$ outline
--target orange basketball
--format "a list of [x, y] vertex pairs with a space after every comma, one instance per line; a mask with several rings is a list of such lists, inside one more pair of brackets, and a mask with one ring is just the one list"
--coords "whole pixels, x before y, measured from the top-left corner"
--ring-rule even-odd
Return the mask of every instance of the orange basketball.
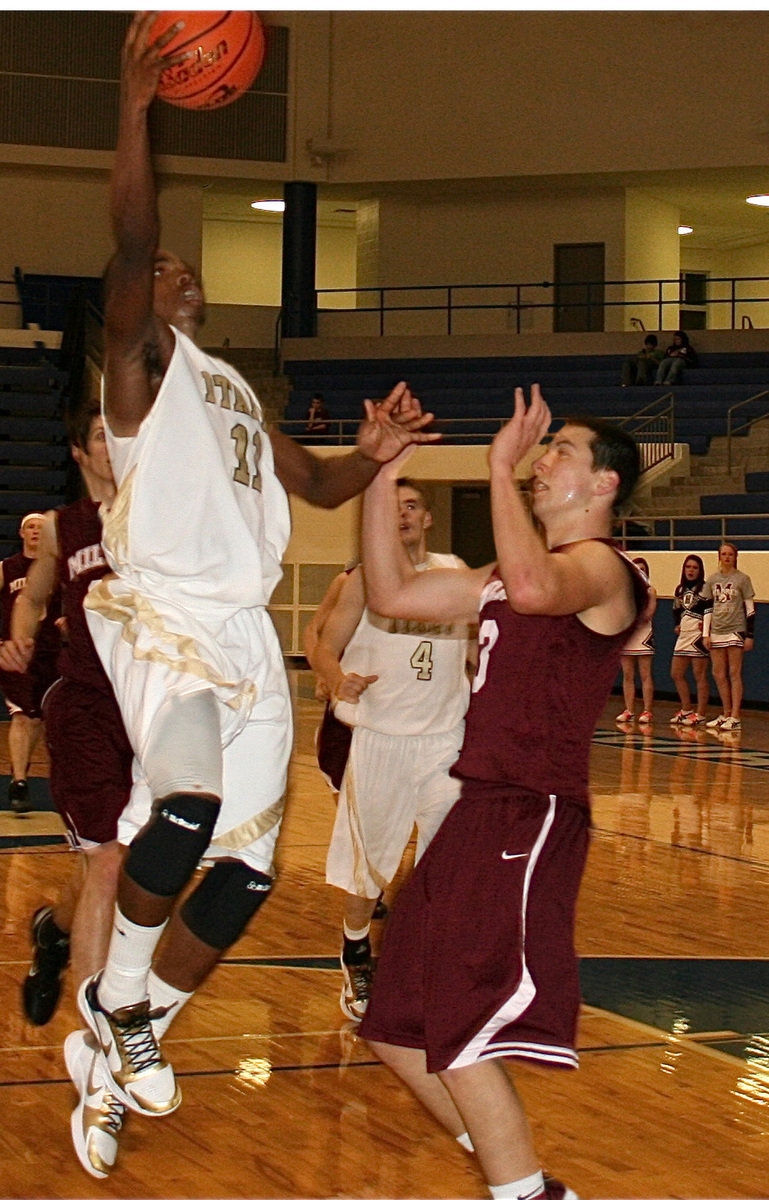
[[199, 110], [219, 108], [232, 102], [250, 87], [262, 66], [265, 53], [265, 37], [262, 22], [256, 13], [243, 11], [211, 12], [160, 12], [152, 26], [151, 37], [153, 41], [176, 22], [184, 20], [184, 27], [162, 50], [166, 56], [191, 50], [191, 58], [162, 72], [157, 91], [158, 97], [174, 105]]

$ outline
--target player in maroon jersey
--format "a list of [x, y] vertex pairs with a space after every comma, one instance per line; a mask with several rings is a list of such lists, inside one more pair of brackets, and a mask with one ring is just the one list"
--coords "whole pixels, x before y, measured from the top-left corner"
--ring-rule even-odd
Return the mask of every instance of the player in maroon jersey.
[[589, 835], [588, 763], [590, 740], [618, 670], [622, 648], [647, 599], [641, 574], [609, 542], [613, 510], [627, 498], [638, 476], [638, 454], [633, 440], [616, 426], [574, 417], [558, 431], [533, 467], [532, 510], [546, 537], [545, 545], [527, 512], [515, 480], [515, 469], [548, 432], [551, 415], [536, 384], [527, 408], [522, 389], [516, 389], [514, 418], [498, 433], [489, 455], [496, 567], [416, 573], [396, 537], [396, 479], [406, 455], [395, 461], [369, 488], [364, 502], [363, 555], [370, 604], [384, 616], [439, 621], [474, 620], [480, 610], [479, 659], [462, 750], [453, 771], [463, 780], [463, 791], [406, 885], [391, 916], [369, 1006], [359, 1032], [450, 1133], [475, 1153], [492, 1195], [530, 1200], [574, 1196], [573, 1192], [541, 1173], [525, 1111], [499, 1059], [516, 1056], [560, 1066], [576, 1066], [575, 1038], [580, 986], [573, 944], [574, 913]]
[[[60, 641], [56, 622], [59, 615], [58, 596], [53, 596], [42, 626], [35, 653], [29, 669], [23, 676], [0, 669], [0, 683], [11, 719], [8, 740], [12, 776], [8, 792], [9, 808], [16, 813], [26, 813], [32, 809], [27, 780], [28, 767], [42, 729], [41, 704], [45, 692], [56, 677], [56, 662]], [[22, 519], [19, 531], [23, 546], [22, 551], [0, 562], [0, 638], [10, 637], [12, 611], [26, 585], [28, 573], [37, 557], [43, 513], [30, 512]]]
[[13, 609], [10, 636], [0, 650], [0, 666], [21, 682], [27, 677], [29, 663], [34, 660], [52, 593], [59, 594], [65, 637], [58, 657], [56, 675], [44, 698], [45, 733], [51, 761], [50, 778], [51, 793], [75, 847], [84, 850], [82, 871], [56, 905], [39, 909], [33, 919], [34, 962], [24, 985], [24, 1008], [32, 1023], [45, 1024], [54, 1013], [60, 989], [59, 974], [67, 960], [69, 933], [73, 931], [73, 972], [79, 982], [103, 964], [111, 925], [115, 885], [120, 860], [116, 840], [116, 821], [130, 794], [132, 753], [111, 688], [88, 632], [81, 604], [90, 584], [109, 570], [101, 548], [100, 503], [111, 503], [115, 490], [100, 412], [95, 408], [80, 414], [71, 431], [71, 445], [87, 494], [77, 502], [42, 515], [36, 558], [27, 576], [27, 584]]
[[[115, 490], [100, 411], [94, 408], [83, 411], [72, 424], [71, 445], [87, 494], [72, 504], [48, 513], [43, 517], [38, 554], [23, 594], [13, 611], [10, 639], [0, 647], [0, 666], [24, 679], [50, 595], [59, 588], [65, 635], [57, 666], [59, 676], [45, 695], [43, 708], [50, 761], [50, 782], [53, 799], [67, 826], [72, 846], [81, 851], [81, 869], [56, 904], [39, 908], [32, 919], [33, 961], [23, 986], [23, 1004], [28, 1019], [39, 1026], [48, 1022], [55, 1011], [71, 947], [75, 987], [103, 965], [107, 952], [122, 854], [117, 838], [117, 821], [131, 794], [133, 753], [110, 685], [87, 629], [82, 603], [90, 584], [109, 571], [101, 546], [100, 504], [113, 502]], [[79, 1122], [79, 1153], [83, 1166], [98, 1177], [104, 1177], [114, 1162], [123, 1115], [122, 1105], [95, 1081], [87, 1111]]]

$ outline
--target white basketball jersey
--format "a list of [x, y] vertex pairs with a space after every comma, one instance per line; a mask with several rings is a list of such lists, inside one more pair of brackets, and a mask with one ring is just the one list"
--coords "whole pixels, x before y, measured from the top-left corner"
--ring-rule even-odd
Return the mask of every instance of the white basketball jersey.
[[[342, 656], [341, 663], [344, 672], [379, 676], [361, 696], [357, 705], [338, 700], [333, 711], [340, 720], [352, 726], [359, 725], [377, 732], [393, 735], [420, 735], [445, 732], [457, 726], [464, 718], [469, 699], [469, 685], [465, 670], [467, 651], [467, 628], [465, 624], [434, 623], [382, 617], [366, 609]], [[461, 561], [452, 555], [428, 554], [426, 561], [418, 566], [420, 570], [461, 566]]]
[[163, 596], [185, 605], [230, 609], [266, 605], [282, 573], [281, 562], [291, 529], [287, 495], [275, 476], [272, 447], [264, 426], [261, 407], [251, 388], [233, 367], [204, 353], [185, 335], [174, 328], [176, 346], [155, 401], [134, 437], [120, 438], [111, 433], [105, 416], [108, 445], [118, 492], [109, 514], [105, 514], [103, 542], [107, 558], [114, 572], [146, 594]]

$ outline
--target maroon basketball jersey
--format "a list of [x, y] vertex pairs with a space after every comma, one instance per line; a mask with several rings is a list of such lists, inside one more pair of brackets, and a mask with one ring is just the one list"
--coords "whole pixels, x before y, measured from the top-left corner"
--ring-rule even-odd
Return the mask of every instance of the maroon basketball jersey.
[[83, 601], [91, 583], [110, 571], [101, 546], [102, 527], [99, 515], [99, 504], [86, 497], [57, 511], [59, 554], [59, 577], [62, 600], [62, 611], [66, 619], [67, 637], [59, 658], [59, 671], [62, 676], [106, 691], [112, 690], [92, 641], [83, 612]]
[[[26, 556], [21, 552], [3, 560], [3, 585], [0, 591], [0, 637], [9, 638], [11, 631], [11, 615], [14, 603], [25, 586], [27, 574], [35, 560]], [[35, 653], [38, 658], [54, 655], [58, 652], [60, 644], [60, 635], [55, 623], [61, 614], [60, 596], [57, 588], [50, 601], [38, 634]]]
[[[614, 636], [601, 635], [587, 628], [575, 614], [560, 616], [518, 614], [509, 606], [502, 580], [495, 569], [482, 592], [479, 621], [479, 662], [467, 715], [463, 748], [451, 773], [482, 791], [503, 788], [531, 794], [556, 794], [587, 802], [590, 741], [618, 671], [622, 649], [635, 623]], [[647, 589], [627, 559], [636, 588], [636, 604], [642, 610]]]
[[25, 586], [26, 576], [34, 560], [28, 558], [22, 553], [18, 553], [2, 561], [3, 583], [0, 593], [0, 635], [4, 640], [10, 636], [11, 614], [14, 602], [20, 591]]

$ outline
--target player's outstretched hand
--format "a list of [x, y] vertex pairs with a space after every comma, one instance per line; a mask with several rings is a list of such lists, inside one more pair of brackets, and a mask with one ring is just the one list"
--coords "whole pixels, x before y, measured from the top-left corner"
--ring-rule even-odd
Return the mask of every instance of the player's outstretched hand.
[[512, 468], [518, 465], [530, 450], [541, 442], [551, 423], [551, 413], [543, 397], [538, 383], [531, 386], [530, 402], [527, 407], [523, 388], [515, 388], [515, 406], [512, 418], [497, 434], [490, 448], [488, 461], [493, 465], [501, 465]]
[[382, 464], [393, 459], [408, 445], [434, 442], [440, 439], [441, 434], [425, 432], [425, 428], [433, 421], [433, 413], [423, 413], [419, 401], [413, 396], [406, 382], [399, 382], [385, 399], [380, 401], [364, 400], [365, 418], [359, 428], [356, 441], [358, 449], [365, 457]]
[[8, 671], [21, 673], [25, 673], [34, 654], [35, 642], [31, 637], [22, 639], [10, 639], [0, 642], [0, 669]]
[[137, 13], [132, 21], [123, 44], [121, 64], [121, 86], [123, 99], [141, 108], [147, 108], [153, 100], [161, 74], [166, 69], [186, 61], [193, 54], [190, 50], [166, 57], [162, 52], [166, 46], [184, 26], [184, 21], [179, 20], [155, 40], [151, 40], [151, 29], [158, 15], [158, 11], [143, 11]]

